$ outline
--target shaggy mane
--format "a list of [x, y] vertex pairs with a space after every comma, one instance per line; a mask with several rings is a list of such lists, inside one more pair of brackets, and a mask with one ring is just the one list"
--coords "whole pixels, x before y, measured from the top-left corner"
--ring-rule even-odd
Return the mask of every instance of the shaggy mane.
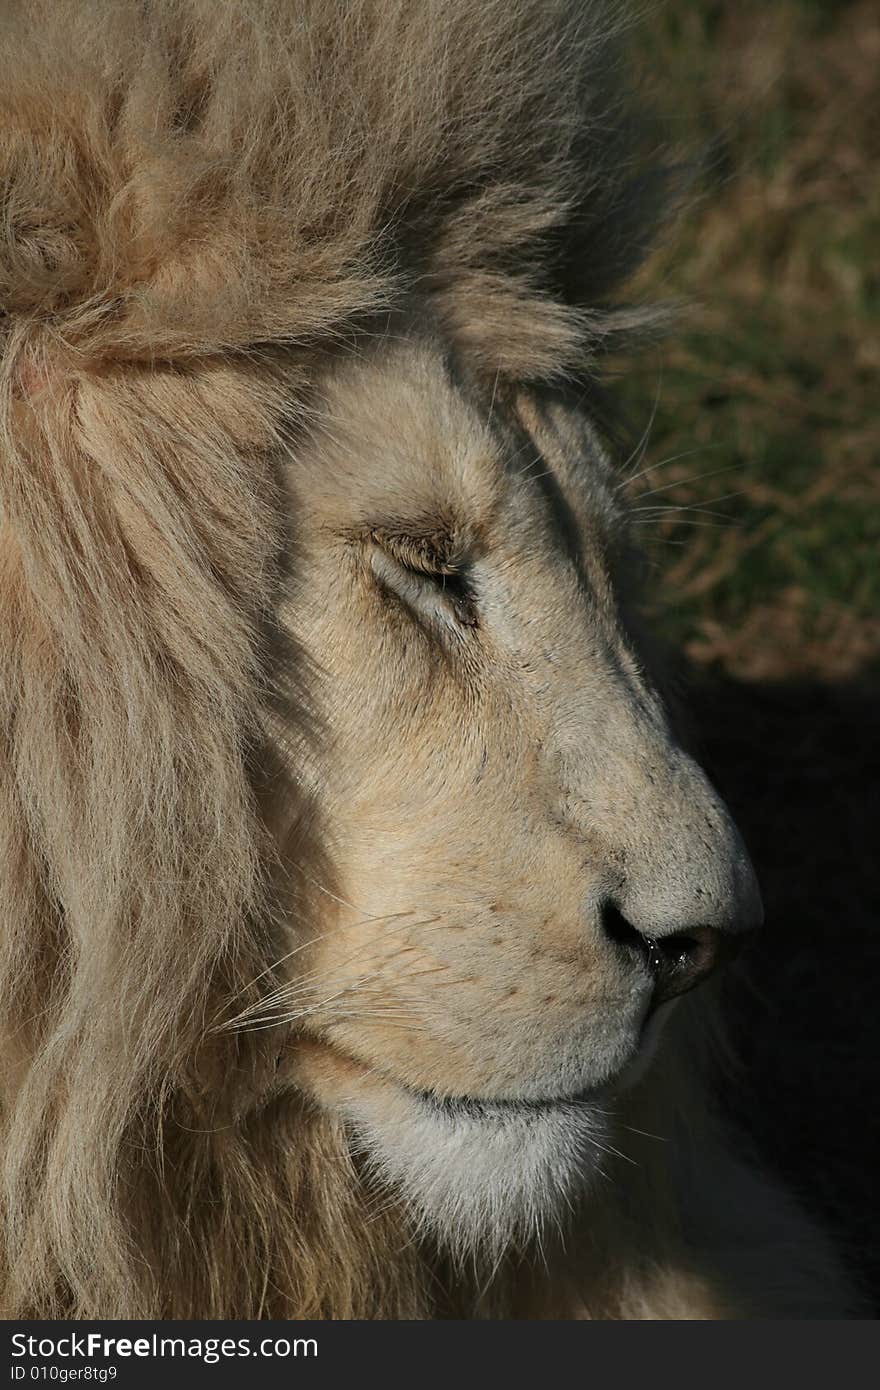
[[334, 1125], [273, 1088], [278, 1039], [211, 1032], [217, 1013], [287, 950], [281, 924], [304, 910], [278, 867], [314, 853], [298, 823], [298, 788], [278, 779], [267, 729], [278, 713], [279, 638], [275, 625], [288, 538], [274, 473], [324, 351], [343, 349], [397, 308], [426, 304], [477, 370], [524, 380], [585, 373], [596, 350], [635, 319], [608, 299], [645, 249], [654, 199], [635, 171], [635, 141], [617, 96], [608, 10], [574, 0], [78, 0], [8, 0], [0, 17], [0, 988], [2, 1046], [4, 1314], [8, 1317], [421, 1316], [433, 1308], [413, 1254], [390, 1255], [383, 1221], [357, 1222], [360, 1198]]

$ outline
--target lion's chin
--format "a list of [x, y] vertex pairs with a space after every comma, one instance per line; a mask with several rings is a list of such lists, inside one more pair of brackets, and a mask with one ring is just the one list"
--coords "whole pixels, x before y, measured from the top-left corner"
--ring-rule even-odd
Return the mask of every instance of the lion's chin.
[[324, 1058], [308, 1089], [344, 1121], [351, 1149], [372, 1180], [402, 1202], [417, 1232], [457, 1257], [498, 1259], [506, 1249], [540, 1239], [547, 1229], [560, 1228], [576, 1201], [601, 1171], [601, 1160], [608, 1151], [608, 1113], [600, 1090], [569, 1098], [534, 1100], [439, 1099], [413, 1090], [347, 1059], [335, 1065]]
[[416, 1225], [431, 1238], [460, 1256], [480, 1253], [496, 1259], [507, 1247], [540, 1237], [547, 1225], [558, 1225], [597, 1172], [605, 1143], [605, 1113], [598, 1103], [566, 1101], [536, 1105], [511, 1103], [439, 1104], [401, 1092], [387, 1095], [379, 1106], [366, 1099], [348, 1106], [346, 1117], [353, 1143], [375, 1177], [402, 1197]]

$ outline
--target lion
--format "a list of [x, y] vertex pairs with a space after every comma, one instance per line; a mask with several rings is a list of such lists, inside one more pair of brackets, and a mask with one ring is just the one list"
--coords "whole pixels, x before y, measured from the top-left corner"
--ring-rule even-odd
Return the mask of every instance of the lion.
[[640, 564], [626, 505], [625, 465], [602, 426], [596, 383], [601, 351], [649, 328], [655, 313], [615, 299], [658, 225], [667, 173], [644, 167], [616, 52], [617, 17], [571, 0], [28, 0], [0, 16], [2, 233], [0, 237], [0, 915], [2, 919], [3, 1313], [28, 1318], [713, 1318], [842, 1316], [855, 1306], [846, 1275], [821, 1231], [715, 1120], [705, 1064], [717, 1010], [707, 978], [763, 916], [752, 866], [727, 809], [677, 732], [638, 612]]

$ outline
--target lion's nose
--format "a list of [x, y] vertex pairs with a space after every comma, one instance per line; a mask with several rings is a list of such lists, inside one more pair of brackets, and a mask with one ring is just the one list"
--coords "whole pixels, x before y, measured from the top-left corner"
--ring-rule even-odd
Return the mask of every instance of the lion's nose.
[[624, 947], [644, 978], [647, 965], [654, 982], [654, 998], [659, 1003], [694, 988], [734, 953], [743, 935], [760, 926], [764, 918], [761, 895], [749, 854], [729, 811], [698, 764], [659, 730], [630, 729], [635, 750], [627, 759], [608, 758], [598, 798], [595, 787], [591, 788], [593, 820], [614, 852], [604, 866], [604, 898], [588, 900], [588, 919], [594, 931], [598, 917], [600, 928], [618, 950]]
[[660, 1003], [695, 987], [734, 954], [745, 935], [763, 923], [763, 909], [760, 891], [746, 847], [724, 803], [697, 764], [680, 749], [666, 749], [665, 764], [657, 753], [653, 761], [651, 779], [642, 784], [642, 803], [654, 816], [649, 823], [644, 809], [632, 816], [630, 826], [618, 825], [624, 870], [602, 913], [606, 935], [637, 953], [642, 970], [647, 963], [654, 981], [654, 1002]]
[[692, 926], [683, 931], [648, 935], [636, 929], [612, 903], [603, 908], [602, 920], [606, 935], [619, 946], [648, 966], [654, 981], [652, 1007], [657, 1006], [696, 987], [722, 965], [738, 954], [746, 934], [760, 924], [753, 918], [744, 921], [733, 929], [720, 930], [709, 926]]

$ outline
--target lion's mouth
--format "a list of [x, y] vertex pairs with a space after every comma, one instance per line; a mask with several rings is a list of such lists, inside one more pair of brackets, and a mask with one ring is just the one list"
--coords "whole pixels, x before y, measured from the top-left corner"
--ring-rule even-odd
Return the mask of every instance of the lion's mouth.
[[[333, 1042], [312, 1039], [300, 1047], [298, 1071], [301, 1079], [311, 1081], [307, 1089], [346, 1099], [364, 1088], [390, 1089], [425, 1112], [445, 1121], [465, 1120], [490, 1122], [506, 1117], [549, 1114], [576, 1110], [608, 1100], [614, 1079], [583, 1085], [576, 1090], [533, 1096], [488, 1096], [468, 1094], [449, 1095], [433, 1090], [414, 1087], [389, 1071], [356, 1057]], [[302, 1074], [302, 1063], [306, 1064], [306, 1076]]]
[[463, 1116], [474, 1119], [489, 1119], [506, 1114], [539, 1113], [596, 1103], [607, 1096], [608, 1086], [585, 1087], [576, 1092], [531, 1098], [509, 1097], [483, 1097], [467, 1095], [447, 1096], [424, 1090], [415, 1090], [397, 1081], [393, 1082], [420, 1103], [448, 1118]]

